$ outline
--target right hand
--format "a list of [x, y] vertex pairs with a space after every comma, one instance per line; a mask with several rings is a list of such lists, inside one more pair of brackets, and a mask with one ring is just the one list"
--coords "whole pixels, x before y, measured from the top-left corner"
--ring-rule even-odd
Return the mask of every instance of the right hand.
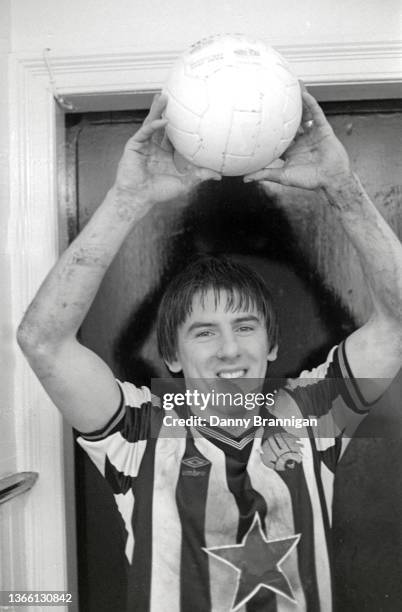
[[114, 188], [119, 192], [127, 193], [131, 197], [139, 198], [151, 205], [163, 201], [167, 201], [185, 194], [200, 182], [209, 179], [220, 180], [222, 176], [212, 170], [198, 167], [187, 161], [183, 160], [179, 171], [175, 163], [176, 154], [164, 131], [168, 120], [160, 118], [167, 103], [166, 97], [162, 95], [156, 95], [151, 106], [149, 113], [140, 129], [136, 133], [127, 143], [117, 171], [117, 175]]
[[252, 180], [261, 181], [264, 187], [264, 181], [278, 183], [287, 186], [312, 190], [324, 189], [324, 191], [344, 185], [348, 182], [352, 174], [348, 154], [334, 133], [332, 128], [319, 105], [313, 96], [307, 92], [306, 88], [302, 84], [303, 114], [301, 127], [303, 128], [296, 136], [293, 142], [283, 154], [284, 164], [281, 168], [266, 168], [245, 176], [244, 180], [248, 182]]

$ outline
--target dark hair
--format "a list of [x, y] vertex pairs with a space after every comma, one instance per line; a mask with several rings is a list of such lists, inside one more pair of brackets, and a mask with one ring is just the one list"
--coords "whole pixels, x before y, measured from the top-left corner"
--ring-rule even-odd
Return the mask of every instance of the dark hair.
[[257, 273], [247, 266], [231, 260], [225, 256], [212, 256], [208, 255], [199, 257], [173, 278], [164, 294], [159, 307], [157, 319], [157, 339], [160, 355], [167, 361], [173, 361], [177, 355], [177, 330], [191, 313], [194, 295], [199, 295], [202, 304], [208, 290], [213, 290], [215, 298], [215, 305], [220, 300], [220, 291], [225, 291], [227, 296], [226, 310], [249, 310], [254, 308], [263, 316], [266, 323], [268, 341], [271, 348], [278, 343], [278, 330], [277, 317], [273, 307], [271, 295], [263, 280]]

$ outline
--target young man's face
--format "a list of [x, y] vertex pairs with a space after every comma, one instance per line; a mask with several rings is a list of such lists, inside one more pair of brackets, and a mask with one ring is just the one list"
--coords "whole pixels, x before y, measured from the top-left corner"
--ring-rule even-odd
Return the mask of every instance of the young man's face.
[[277, 347], [269, 347], [265, 320], [254, 308], [248, 311], [227, 309], [227, 294], [221, 291], [219, 302], [215, 303], [214, 291], [208, 290], [201, 302], [200, 295], [194, 295], [192, 312], [178, 329], [177, 358], [167, 366], [174, 372], [183, 371], [184, 379], [243, 378], [264, 379], [268, 362], [276, 359]]

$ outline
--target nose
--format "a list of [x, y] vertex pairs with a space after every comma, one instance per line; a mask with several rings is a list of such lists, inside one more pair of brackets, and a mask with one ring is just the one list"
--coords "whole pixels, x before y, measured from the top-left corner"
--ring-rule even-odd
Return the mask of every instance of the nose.
[[222, 336], [220, 344], [218, 348], [217, 355], [220, 359], [233, 359], [239, 356], [239, 345], [235, 335], [232, 331]]

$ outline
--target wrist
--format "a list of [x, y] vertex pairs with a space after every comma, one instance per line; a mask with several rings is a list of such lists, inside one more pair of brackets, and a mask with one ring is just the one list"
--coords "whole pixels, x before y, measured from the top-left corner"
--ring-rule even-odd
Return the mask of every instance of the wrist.
[[155, 203], [149, 196], [149, 194], [139, 188], [135, 189], [127, 188], [115, 183], [109, 191], [106, 197], [106, 201], [114, 208], [119, 219], [120, 217], [124, 222], [134, 221], [142, 217], [152, 208]]
[[336, 175], [329, 181], [322, 186], [321, 191], [328, 201], [330, 205], [338, 209], [348, 208], [364, 194], [364, 190], [357, 175], [351, 170], [349, 170]]

